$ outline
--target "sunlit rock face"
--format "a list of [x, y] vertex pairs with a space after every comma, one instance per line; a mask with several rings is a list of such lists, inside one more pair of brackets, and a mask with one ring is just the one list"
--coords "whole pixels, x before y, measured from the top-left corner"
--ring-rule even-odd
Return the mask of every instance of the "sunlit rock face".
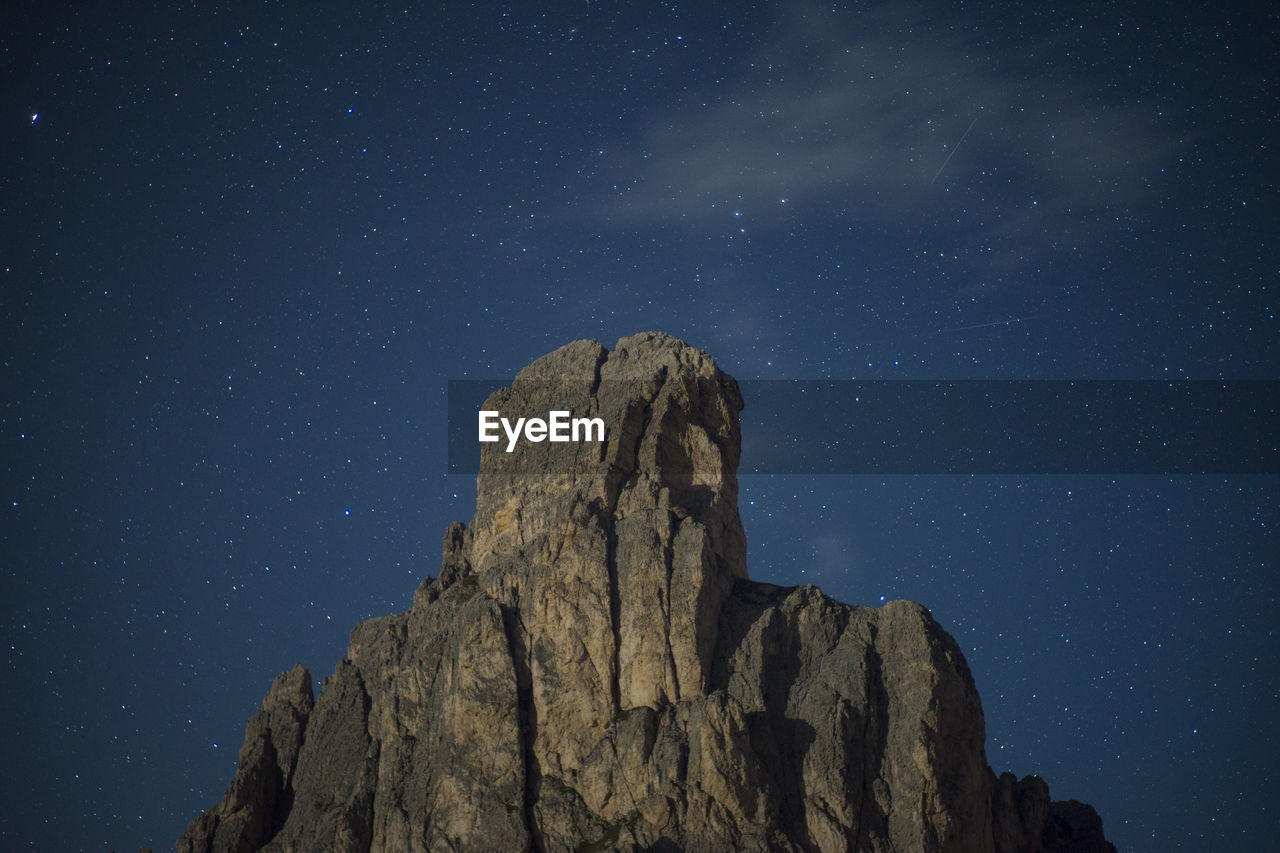
[[893, 602], [877, 609], [842, 605], [813, 587], [781, 588], [748, 580], [745, 538], [737, 509], [740, 392], [708, 355], [664, 334], [648, 333], [622, 339], [611, 352], [595, 341], [575, 341], [532, 363], [484, 405], [513, 421], [559, 411], [604, 420], [604, 441], [503, 441], [483, 445], [475, 519], [447, 527], [439, 576], [422, 581], [409, 611], [361, 623], [352, 631], [349, 651], [313, 704], [308, 673], [300, 667], [280, 677], [249, 724], [237, 775], [219, 805], [194, 820], [177, 845], [180, 851], [610, 850], [1107, 851], [1096, 813], [1079, 803], [1052, 803], [1040, 779], [996, 778], [985, 762], [983, 710], [959, 646], [918, 603]]

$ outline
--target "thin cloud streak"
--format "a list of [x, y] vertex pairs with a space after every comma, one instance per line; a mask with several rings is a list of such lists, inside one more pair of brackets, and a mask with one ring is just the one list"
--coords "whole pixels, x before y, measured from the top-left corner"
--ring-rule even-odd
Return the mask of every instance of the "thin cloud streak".
[[781, 23], [776, 35], [736, 77], [683, 94], [669, 110], [651, 116], [631, 146], [620, 142], [603, 177], [618, 189], [590, 214], [623, 226], [721, 229], [736, 215], [753, 229], [776, 228], [819, 208], [863, 219], [912, 221], [922, 215], [964, 216], [982, 240], [998, 245], [1021, 240], [1029, 229], [1058, 233], [1063, 243], [1087, 238], [1140, 210], [1150, 200], [1152, 179], [1170, 158], [1177, 141], [1156, 124], [1152, 108], [1125, 105], [1086, 71], [1036, 71], [1024, 57], [1048, 54], [1054, 46], [1019, 45], [1017, 51], [979, 42], [974, 32], [948, 30], [918, 9], [896, 5], [866, 11], [850, 25], [812, 7]]

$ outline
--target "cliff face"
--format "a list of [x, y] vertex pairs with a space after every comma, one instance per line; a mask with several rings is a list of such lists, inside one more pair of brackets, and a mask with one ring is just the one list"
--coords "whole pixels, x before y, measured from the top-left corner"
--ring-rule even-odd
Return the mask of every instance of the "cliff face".
[[349, 651], [313, 703], [308, 673], [300, 667], [279, 677], [248, 727], [237, 776], [219, 804], [193, 821], [177, 845], [179, 851], [623, 850], [1108, 851], [1096, 813], [1080, 803], [1052, 803], [1040, 779], [996, 778], [985, 762], [981, 704], [960, 649], [919, 604], [897, 601], [876, 609], [843, 605], [812, 587], [781, 588], [748, 580], [736, 485], [741, 401], [737, 386], [707, 355], [663, 334], [623, 338], [611, 353], [595, 342], [576, 341], [534, 362], [485, 405], [506, 417], [545, 416], [550, 408], [603, 418], [608, 430], [604, 443], [488, 443], [483, 449], [475, 519], [448, 527], [440, 576], [423, 581], [408, 612], [363, 622], [352, 631]]

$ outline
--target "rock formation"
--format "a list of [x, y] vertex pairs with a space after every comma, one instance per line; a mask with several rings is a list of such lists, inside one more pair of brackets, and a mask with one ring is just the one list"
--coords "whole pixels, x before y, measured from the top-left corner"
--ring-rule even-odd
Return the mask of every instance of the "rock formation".
[[1041, 779], [993, 775], [984, 758], [984, 719], [974, 683], [958, 646], [921, 605], [898, 600], [876, 609], [843, 605], [810, 586], [782, 588], [747, 579], [745, 538], [737, 509], [739, 387], [707, 355], [663, 334], [625, 337], [611, 353], [594, 341], [574, 342], [534, 362], [484, 406], [508, 416], [544, 416], [552, 408], [605, 419], [605, 442], [484, 444], [474, 521], [447, 528], [441, 573], [422, 582], [408, 612], [362, 622], [351, 633], [349, 652], [313, 702], [310, 675], [300, 666], [278, 678], [248, 726], [236, 777], [219, 804], [193, 821], [177, 845], [179, 851], [660, 850], [1052, 852], [1112, 850], [1091, 807], [1051, 802]]

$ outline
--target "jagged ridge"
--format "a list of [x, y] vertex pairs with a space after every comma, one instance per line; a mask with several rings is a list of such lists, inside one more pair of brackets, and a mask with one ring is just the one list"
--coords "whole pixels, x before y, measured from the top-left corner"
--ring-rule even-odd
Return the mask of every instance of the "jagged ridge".
[[347, 654], [312, 706], [309, 675], [299, 667], [278, 679], [248, 729], [237, 776], [219, 805], [195, 820], [178, 843], [179, 851], [282, 850], [747, 850], [1108, 851], [1096, 813], [1078, 803], [1055, 804], [1038, 778], [995, 777], [986, 764], [981, 704], [960, 648], [918, 603], [893, 602], [878, 609], [842, 605], [809, 586], [786, 589], [750, 581], [737, 503], [740, 391], [709, 356], [669, 336], [651, 333], [622, 339], [611, 353], [594, 341], [576, 341], [534, 362], [485, 404], [506, 414], [543, 416], [553, 407], [606, 420], [605, 443], [484, 447], [473, 523], [449, 525], [439, 577], [423, 580], [408, 611], [357, 625]]

